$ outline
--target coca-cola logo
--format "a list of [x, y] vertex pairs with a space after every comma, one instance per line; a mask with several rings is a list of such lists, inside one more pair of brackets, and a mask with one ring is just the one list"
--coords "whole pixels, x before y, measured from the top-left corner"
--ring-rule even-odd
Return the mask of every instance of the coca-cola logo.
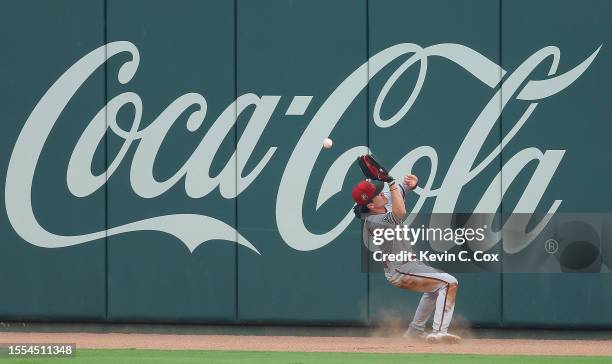
[[[565, 89], [584, 73], [596, 57], [601, 46], [574, 68], [563, 74], [557, 74], [561, 50], [550, 45], [537, 51], [510, 73], [473, 49], [459, 44], [438, 44], [423, 48], [415, 44], [403, 43], [387, 48], [374, 55], [339, 84], [314, 115], [292, 152], [281, 179], [276, 208], [276, 222], [281, 236], [287, 244], [297, 250], [313, 250], [328, 244], [344, 231], [352, 219], [352, 201], [347, 198], [346, 215], [330, 230], [321, 234], [312, 233], [304, 224], [302, 213], [304, 197], [311, 173], [321, 149], [320, 142], [329, 136], [349, 106], [379, 72], [396, 59], [407, 58], [389, 77], [376, 99], [372, 117], [377, 128], [388, 128], [401, 121], [417, 100], [428, 71], [428, 60], [432, 57], [442, 57], [456, 64], [493, 90], [490, 101], [483, 108], [465, 137], [439, 187], [431, 188], [437, 173], [438, 155], [432, 146], [421, 146], [404, 155], [390, 171], [393, 176], [410, 170], [419, 159], [427, 158], [432, 166], [429, 176], [420, 176], [421, 186], [414, 191], [420, 197], [410, 213], [418, 213], [427, 198], [435, 199], [433, 212], [452, 213], [463, 187], [495, 159], [529, 119], [539, 102]], [[247, 161], [234, 153], [221, 173], [212, 178], [208, 172], [220, 143], [236, 122], [235, 110], [240, 115], [245, 109], [254, 107], [254, 111], [238, 143], [241, 153], [251, 155], [282, 95], [242, 94], [218, 116], [189, 158], [173, 176], [163, 181], [154, 179], [153, 168], [160, 146], [173, 123], [189, 108], [197, 107], [189, 116], [186, 127], [191, 133], [199, 129], [207, 115], [207, 101], [201, 94], [189, 93], [178, 97], [145, 128], [140, 128], [143, 102], [137, 93], [126, 92], [113, 97], [91, 120], [75, 146], [66, 171], [67, 187], [74, 196], [84, 198], [103, 187], [120, 165], [130, 163], [130, 185], [137, 196], [155, 199], [183, 179], [186, 193], [189, 198], [202, 198], [218, 187], [223, 198], [234, 198], [247, 189], [274, 156], [276, 148], [271, 147], [247, 176], [241, 175]], [[87, 79], [109, 59], [121, 53], [128, 53], [132, 57], [122, 65], [116, 77], [121, 84], [128, 84], [138, 70], [140, 56], [137, 47], [128, 41], [117, 41], [97, 48], [75, 63], [47, 90], [27, 119], [13, 149], [6, 177], [5, 199], [7, 215], [15, 231], [26, 241], [37, 246], [55, 248], [80, 244], [113, 235], [142, 230], [154, 230], [174, 235], [192, 251], [203, 242], [220, 239], [238, 243], [258, 252], [254, 245], [231, 226], [210, 216], [181, 213], [157, 216], [81, 235], [60, 235], [47, 230], [38, 223], [32, 207], [32, 186], [34, 173], [44, 145], [60, 114]], [[518, 152], [505, 163], [498, 175], [485, 190], [473, 212], [496, 212], [504, 191], [501, 186], [508, 185], [527, 164], [535, 160], [538, 164], [514, 211], [533, 214], [564, 155], [564, 150], [542, 150], [531, 147]], [[344, 177], [357, 156], [367, 152], [367, 146], [356, 145], [341, 154], [330, 166], [319, 191], [316, 209], [340, 190]], [[522, 100], [531, 102], [520, 118], [487, 157], [475, 165], [476, 157], [507, 104], [514, 100]], [[388, 92], [402, 74], [412, 67], [419, 67], [418, 79], [411, 89], [403, 106], [388, 119], [381, 118], [380, 110]], [[124, 141], [119, 152], [111, 158], [106, 172], [95, 176], [91, 171], [93, 154], [109, 130]], [[129, 130], [122, 129], [116, 121], [117, 112], [128, 103], [135, 109], [135, 117]], [[532, 235], [538, 233], [548, 221], [545, 217], [538, 226], [513, 244], [504, 243], [504, 249], [511, 252], [521, 250]], [[547, 80], [530, 79], [531, 72], [545, 61], [550, 63]], [[549, 215], [554, 214], [562, 200], [549, 202]], [[524, 232], [524, 222], [511, 220], [506, 223]], [[297, 101], [297, 108], [304, 108], [311, 99], [305, 96]], [[131, 162], [125, 159], [129, 148], [136, 148]], [[489, 236], [491, 246], [499, 240], [497, 236]]]

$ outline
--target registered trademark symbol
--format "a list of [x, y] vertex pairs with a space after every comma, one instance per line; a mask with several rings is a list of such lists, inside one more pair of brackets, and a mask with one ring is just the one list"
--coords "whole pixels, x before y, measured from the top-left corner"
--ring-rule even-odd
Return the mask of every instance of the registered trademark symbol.
[[550, 239], [545, 242], [545, 251], [546, 249], [547, 253], [552, 254], [556, 253], [558, 250], [558, 243], [557, 241], [553, 239]]

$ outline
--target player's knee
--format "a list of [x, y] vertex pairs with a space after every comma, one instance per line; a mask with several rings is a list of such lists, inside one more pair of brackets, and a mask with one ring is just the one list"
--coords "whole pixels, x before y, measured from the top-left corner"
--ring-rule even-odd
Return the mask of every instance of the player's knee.
[[456, 296], [458, 287], [458, 283], [455, 279], [455, 282], [451, 283], [448, 283], [447, 288], [447, 295], [451, 298], [452, 302]]
[[387, 277], [387, 280], [393, 285], [397, 287], [400, 287], [401, 285], [402, 278], [401, 274], [400, 274], [396, 272], [392, 275]]
[[454, 286], [456, 288], [458, 285], [458, 280], [453, 276], [449, 274], [448, 276], [447, 274], [447, 278], [446, 280], [449, 285], [450, 286]]

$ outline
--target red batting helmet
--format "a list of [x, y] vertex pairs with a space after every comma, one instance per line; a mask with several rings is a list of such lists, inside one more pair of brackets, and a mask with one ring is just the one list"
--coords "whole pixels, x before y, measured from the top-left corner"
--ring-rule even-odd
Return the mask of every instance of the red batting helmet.
[[365, 180], [360, 182], [353, 188], [352, 193], [352, 197], [356, 204], [361, 205], [365, 205], [369, 203], [374, 197], [382, 191], [384, 183], [379, 181], [373, 181]]

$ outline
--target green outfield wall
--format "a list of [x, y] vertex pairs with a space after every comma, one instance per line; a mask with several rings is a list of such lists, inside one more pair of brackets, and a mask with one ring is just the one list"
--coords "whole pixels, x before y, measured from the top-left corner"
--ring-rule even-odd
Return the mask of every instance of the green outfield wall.
[[[455, 314], [475, 326], [612, 328], [612, 216], [611, 100], [612, 94], [612, 2], [605, 0], [436, 0], [428, 2], [407, 0], [94, 0], [26, 1], [8, 0], [0, 2], [0, 190], [4, 192], [0, 212], [0, 321], [55, 321], [371, 325], [388, 320], [410, 320], [421, 295], [395, 288], [363, 256], [360, 222], [352, 217], [351, 188], [363, 177], [354, 160], [369, 149], [396, 172], [418, 174], [420, 188], [406, 198], [409, 211], [425, 213], [539, 213], [590, 214], [574, 228], [552, 226], [562, 249], [576, 242], [594, 249], [597, 254], [582, 266], [560, 267], [557, 273], [508, 272], [503, 265], [520, 255], [510, 245], [512, 231], [502, 230], [501, 240], [489, 249], [503, 255], [496, 272], [453, 273], [460, 283]], [[326, 136], [335, 142], [330, 150], [320, 148]]]

